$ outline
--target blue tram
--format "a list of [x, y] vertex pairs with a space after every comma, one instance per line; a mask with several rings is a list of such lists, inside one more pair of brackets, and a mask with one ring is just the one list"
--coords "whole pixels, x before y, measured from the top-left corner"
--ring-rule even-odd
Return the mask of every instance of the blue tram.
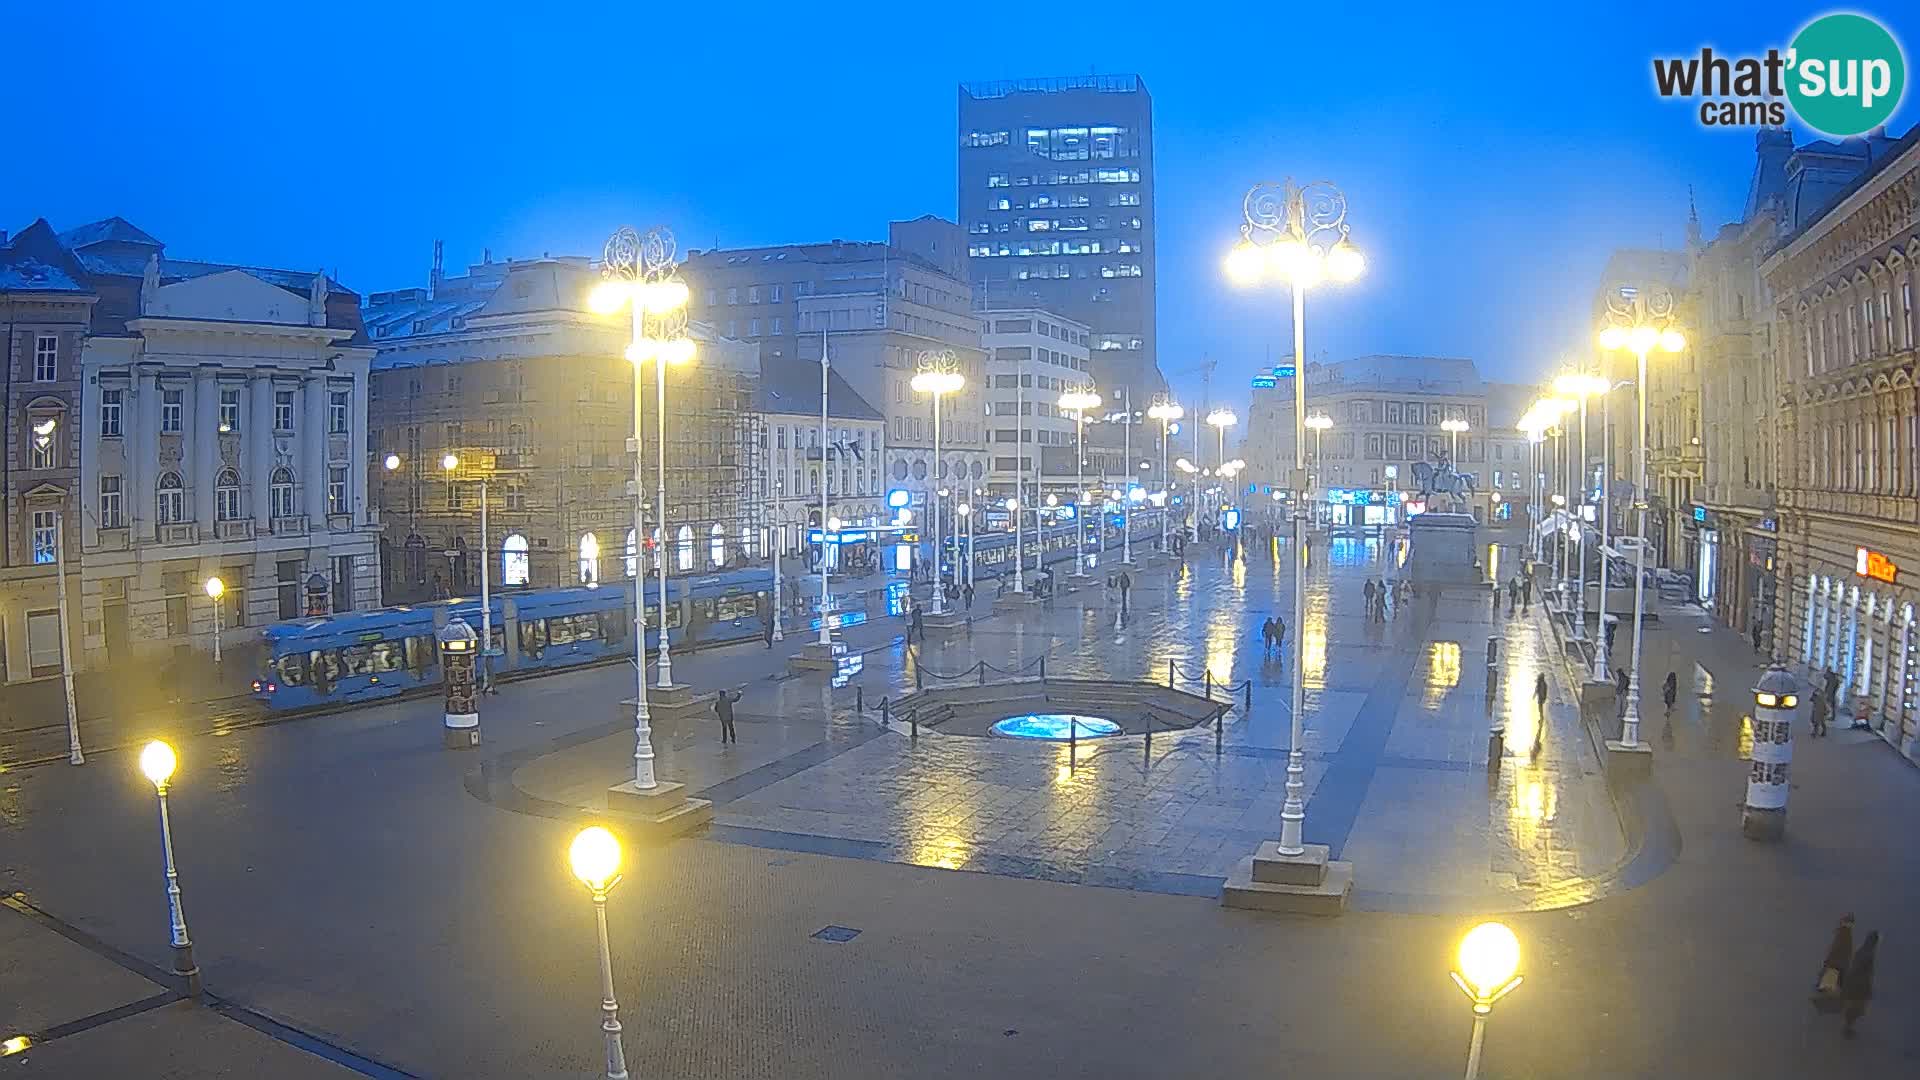
[[[456, 616], [480, 631], [482, 608], [477, 598], [463, 598], [283, 622], [264, 628], [265, 666], [252, 685], [253, 697], [275, 712], [380, 699], [439, 684], [441, 678], [436, 631]], [[632, 656], [633, 584], [616, 585], [508, 591], [491, 597], [493, 670], [497, 677], [523, 675]], [[773, 582], [770, 569], [750, 569], [668, 580], [667, 640], [677, 646], [753, 638], [760, 633]], [[651, 634], [659, 634], [660, 610], [654, 585], [649, 591], [645, 622]]]

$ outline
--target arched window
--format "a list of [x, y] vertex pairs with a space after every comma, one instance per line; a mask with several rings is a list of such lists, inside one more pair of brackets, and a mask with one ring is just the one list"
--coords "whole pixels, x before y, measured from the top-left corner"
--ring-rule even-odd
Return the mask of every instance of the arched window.
[[677, 534], [676, 568], [682, 571], [690, 571], [693, 566], [693, 531], [690, 525], [682, 525]]
[[726, 543], [724, 527], [716, 522], [710, 529], [709, 559], [713, 567], [719, 567], [725, 564], [726, 558]]
[[664, 550], [661, 527], [656, 526], [652, 531], [651, 538], [652, 553], [653, 557], [650, 561], [652, 570], [657, 572], [663, 564]]
[[638, 570], [638, 559], [636, 549], [637, 534], [635, 530], [629, 529], [626, 540], [625, 555], [625, 573], [630, 578], [635, 577]]
[[740, 530], [740, 550], [743, 558], [751, 560], [757, 554], [759, 546], [756, 542], [757, 538], [752, 527], [743, 525]]
[[597, 538], [593, 532], [586, 532], [581, 538], [579, 544], [579, 579], [582, 584], [597, 585], [599, 580], [598, 562], [600, 550]]
[[526, 454], [526, 439], [524, 426], [517, 424], [513, 424], [508, 427], [506, 451], [511, 454]]
[[295, 516], [294, 476], [291, 470], [283, 466], [275, 469], [271, 475], [270, 490], [270, 500], [271, 516], [275, 518], [290, 518]]
[[172, 471], [164, 473], [159, 477], [157, 487], [157, 520], [162, 525], [180, 523], [185, 520], [184, 505], [184, 491], [180, 473]]
[[241, 518], [239, 476], [233, 468], [223, 468], [217, 475], [215, 482], [215, 503], [216, 521], [232, 521]]
[[530, 562], [528, 541], [523, 535], [515, 533], [506, 537], [502, 545], [502, 579], [504, 586], [527, 585], [530, 579]]

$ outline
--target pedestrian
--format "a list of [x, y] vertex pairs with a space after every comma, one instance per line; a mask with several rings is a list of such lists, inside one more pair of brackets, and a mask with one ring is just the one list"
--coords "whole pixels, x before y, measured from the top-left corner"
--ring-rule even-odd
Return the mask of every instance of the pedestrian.
[[920, 643], [924, 645], [924, 626], [921, 606], [915, 604], [911, 610], [909, 630], [907, 643], [911, 644], [917, 636]]
[[1121, 606], [1123, 613], [1129, 610], [1129, 596], [1132, 585], [1130, 575], [1124, 570], [1119, 573], [1118, 583], [1121, 599]]
[[973, 583], [969, 582], [962, 587], [962, 594], [966, 611], [970, 612], [974, 601], [975, 589]]
[[1616, 703], [1617, 718], [1623, 718], [1627, 707], [1630, 684], [1630, 677], [1625, 667], [1617, 667], [1615, 671]]
[[1826, 698], [1833, 711], [1837, 713], [1839, 703], [1838, 692], [1840, 688], [1841, 679], [1838, 673], [1829, 669], [1824, 671], [1823, 691], [1822, 696]]
[[1750, 635], [1755, 652], [1762, 652], [1763, 629], [1760, 622], [1756, 619], [1751, 626]]
[[1811, 736], [1816, 737], [1825, 736], [1827, 731], [1830, 707], [1825, 696], [1816, 694], [1811, 703], [1809, 715], [1811, 728]]
[[1514, 615], [1519, 605], [1519, 579], [1517, 575], [1510, 579], [1507, 586], [1508, 598], [1508, 616]]
[[1677, 673], [1670, 671], [1664, 680], [1662, 693], [1666, 711], [1668, 715], [1672, 713], [1677, 696]]
[[1841, 981], [1841, 997], [1844, 1004], [1844, 1018], [1843, 1035], [1850, 1039], [1854, 1037], [1855, 1023], [1865, 1014], [1872, 995], [1872, 987], [1879, 935], [1878, 930], [1868, 932], [1864, 942], [1854, 955]]
[[1373, 622], [1377, 596], [1376, 588], [1372, 579], [1366, 579], [1364, 587], [1364, 593], [1368, 620]]
[[1546, 707], [1549, 694], [1548, 683], [1544, 672], [1539, 672], [1536, 677], [1534, 696], [1543, 721], [1546, 714]]
[[1833, 998], [1838, 995], [1842, 979], [1851, 960], [1853, 951], [1852, 934], [1855, 920], [1852, 913], [1843, 915], [1836, 927], [1816, 982], [1815, 990], [1817, 994]]
[[1530, 577], [1522, 578], [1521, 589], [1522, 608], [1523, 612], [1530, 611], [1531, 599], [1533, 588], [1533, 584]]
[[1270, 657], [1272, 652], [1274, 631], [1274, 623], [1272, 618], [1267, 618], [1262, 622], [1261, 633], [1263, 644], [1263, 656]]
[[735, 717], [733, 705], [742, 696], [740, 691], [729, 691], [723, 688], [719, 692], [714, 701], [713, 707], [721, 727], [722, 744], [737, 743], [737, 734], [735, 730]]
[[765, 647], [770, 650], [774, 640], [774, 620], [773, 615], [769, 613], [765, 625], [763, 635], [765, 643]]
[[1284, 659], [1284, 647], [1287, 628], [1286, 624], [1282, 618], [1276, 616], [1273, 621], [1274, 625], [1274, 646], [1277, 653]]

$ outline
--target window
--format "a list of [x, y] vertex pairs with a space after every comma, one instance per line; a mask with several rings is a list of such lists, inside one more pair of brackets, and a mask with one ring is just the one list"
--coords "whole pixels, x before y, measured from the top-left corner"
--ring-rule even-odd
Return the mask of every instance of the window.
[[182, 523], [185, 519], [184, 508], [184, 490], [179, 472], [170, 471], [160, 475], [157, 486], [156, 518], [161, 525]]
[[638, 561], [636, 547], [636, 531], [630, 528], [627, 534], [624, 559], [626, 576], [631, 578], [636, 576], [638, 569]]
[[55, 334], [36, 335], [34, 350], [34, 381], [39, 382], [52, 382], [58, 379], [58, 339]]
[[347, 490], [347, 468], [343, 465], [330, 465], [328, 469], [327, 495], [328, 511], [329, 515], [345, 515], [349, 513]]
[[750, 337], [758, 337], [760, 334], [761, 320], [757, 318], [753, 318], [749, 320], [749, 330], [748, 332]]
[[771, 319], [771, 324], [770, 333], [773, 335], [781, 335], [783, 332], [783, 318], [776, 316]]
[[34, 469], [51, 469], [56, 467], [59, 456], [58, 450], [59, 434], [57, 418], [50, 416], [30, 418], [31, 434], [29, 440], [29, 468]]
[[101, 393], [100, 416], [100, 436], [105, 437], [121, 437], [121, 414], [125, 390], [119, 389], [103, 389]]
[[682, 525], [677, 533], [676, 554], [676, 567], [683, 571], [691, 571], [693, 564], [693, 531], [690, 525]]
[[33, 563], [38, 564], [51, 564], [57, 561], [56, 542], [58, 529], [57, 520], [58, 511], [50, 510], [34, 510], [31, 516], [31, 534]]
[[760, 298], [761, 294], [760, 287], [756, 285], [748, 287], [748, 303], [753, 304], [757, 304], [761, 302]]
[[276, 562], [278, 616], [282, 621], [297, 618], [301, 615], [300, 595], [301, 591], [300, 580], [302, 565], [301, 560], [285, 560]]
[[162, 389], [160, 428], [161, 433], [178, 433], [182, 431], [183, 417], [183, 391], [179, 389]]
[[507, 484], [504, 497], [504, 506], [506, 510], [516, 512], [525, 511], [525, 494], [523, 485], [515, 480]]
[[241, 390], [236, 388], [232, 389], [219, 389], [218, 406], [218, 430], [223, 433], [235, 432], [239, 430], [239, 421], [241, 398]]
[[275, 469], [271, 476], [270, 487], [270, 513], [273, 518], [291, 518], [295, 516], [295, 491], [294, 476], [290, 469], [283, 466]]
[[580, 538], [578, 549], [579, 556], [578, 560], [579, 582], [588, 585], [597, 585], [599, 580], [598, 562], [600, 549], [595, 533], [587, 532]]
[[101, 528], [115, 529], [124, 527], [122, 500], [121, 478], [117, 475], [102, 475], [99, 479], [99, 523]]
[[727, 305], [737, 305], [739, 301], [739, 291], [737, 287], [729, 287], [727, 291]]
[[530, 561], [528, 551], [528, 541], [523, 535], [515, 533], [506, 537], [502, 544], [502, 562], [501, 571], [503, 584], [509, 586], [529, 584], [530, 576]]
[[347, 434], [349, 430], [349, 421], [351, 397], [351, 391], [331, 391], [329, 398], [329, 434]]
[[724, 565], [726, 560], [726, 542], [724, 529], [722, 525], [715, 523], [710, 530], [709, 556], [711, 565], [716, 568]]
[[294, 432], [295, 393], [290, 390], [281, 390], [274, 393], [274, 431], [282, 433]]
[[352, 592], [354, 579], [353, 562], [354, 557], [350, 555], [343, 555], [332, 558], [332, 605], [335, 612], [353, 611]]
[[241, 518], [239, 479], [236, 471], [231, 468], [224, 468], [218, 474], [215, 481], [215, 503], [216, 521], [231, 521]]
[[510, 424], [507, 430], [506, 443], [506, 452], [510, 454], [523, 454], [527, 452], [526, 432], [524, 426], [517, 424]]
[[783, 299], [783, 286], [779, 284], [773, 284], [769, 286], [769, 302], [774, 303], [780, 303]]

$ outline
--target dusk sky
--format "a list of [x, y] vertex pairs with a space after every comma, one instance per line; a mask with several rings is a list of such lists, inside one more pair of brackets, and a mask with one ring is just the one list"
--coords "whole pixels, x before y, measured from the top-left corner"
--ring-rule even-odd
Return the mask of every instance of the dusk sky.
[[[594, 253], [614, 225], [668, 223], [686, 248], [883, 237], [888, 219], [955, 214], [956, 84], [967, 80], [1130, 72], [1142, 75], [1156, 104], [1160, 365], [1184, 395], [1198, 397], [1198, 362], [1219, 359], [1218, 396], [1239, 400], [1266, 347], [1288, 341], [1284, 294], [1236, 295], [1219, 263], [1238, 233], [1242, 192], [1258, 179], [1327, 177], [1348, 191], [1354, 239], [1371, 258], [1367, 277], [1308, 297], [1307, 352], [1333, 359], [1374, 352], [1472, 357], [1490, 378], [1533, 381], [1588, 339], [1587, 312], [1611, 248], [1681, 244], [1691, 184], [1707, 231], [1737, 215], [1752, 163], [1752, 129], [1703, 129], [1689, 104], [1655, 97], [1649, 60], [1713, 47], [1740, 55], [1782, 45], [1822, 7], [1761, 3], [1490, 9], [1371, 6], [1363, 19], [1323, 4], [1315, 22], [1273, 5], [1093, 5], [1070, 14], [1018, 5], [564, 4], [150, 4], [107, 0], [87, 5], [10, 4], [8, 72], [8, 101], [34, 118], [0, 176], [0, 227], [16, 231], [42, 215], [60, 229], [117, 213], [164, 240], [175, 257], [333, 270], [360, 293], [425, 284], [433, 240], [444, 239], [450, 270], [481, 258]], [[1912, 50], [1911, 24], [1886, 7], [1861, 9], [1886, 21]], [[1888, 127], [1903, 133], [1916, 115], [1911, 93]]]

